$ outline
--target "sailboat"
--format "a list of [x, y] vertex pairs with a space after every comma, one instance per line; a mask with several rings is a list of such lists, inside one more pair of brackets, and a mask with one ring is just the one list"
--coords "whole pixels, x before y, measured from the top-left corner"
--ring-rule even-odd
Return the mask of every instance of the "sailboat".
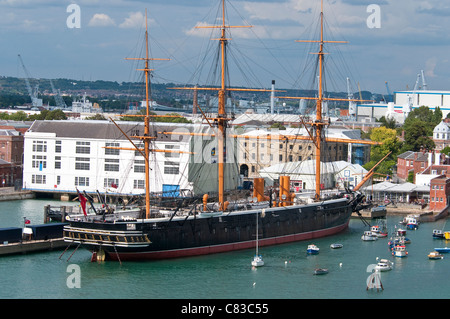
[[255, 255], [251, 263], [253, 267], [259, 267], [264, 265], [264, 261], [262, 257], [259, 253], [258, 249], [259, 239], [259, 229], [258, 214], [256, 214], [256, 250]]
[[[321, 13], [321, 38], [319, 42], [319, 93], [316, 99], [317, 106], [317, 115], [312, 124], [311, 138], [315, 144], [316, 167], [316, 191], [313, 202], [305, 204], [293, 203], [289, 176], [280, 176], [279, 198], [275, 201], [264, 193], [264, 179], [255, 179], [254, 192], [256, 200], [249, 202], [244, 202], [227, 197], [226, 190], [229, 186], [224, 179], [229, 175], [226, 171], [232, 163], [227, 162], [226, 151], [229, 118], [225, 111], [226, 100], [231, 91], [259, 91], [255, 89], [236, 89], [226, 85], [226, 45], [230, 39], [226, 33], [232, 28], [240, 27], [226, 24], [225, 0], [221, 0], [222, 12], [221, 25], [196, 27], [198, 28], [215, 28], [220, 30], [219, 46], [220, 46], [221, 84], [216, 87], [195, 87], [190, 90], [205, 90], [218, 92], [218, 108], [216, 116], [211, 118], [205, 117], [207, 123], [215, 133], [217, 156], [217, 161], [208, 164], [211, 172], [217, 172], [217, 195], [212, 204], [208, 193], [204, 194], [202, 203], [170, 209], [150, 205], [150, 185], [149, 181], [150, 141], [158, 132], [149, 129], [149, 119], [148, 101], [144, 136], [138, 136], [144, 143], [144, 149], [140, 148], [130, 141], [145, 159], [146, 168], [145, 201], [145, 212], [133, 216], [129, 211], [124, 215], [117, 211], [105, 216], [84, 215], [73, 215], [68, 218], [69, 225], [64, 228], [64, 241], [81, 245], [94, 253], [91, 260], [148, 260], [184, 257], [216, 253], [258, 247], [312, 239], [335, 234], [347, 229], [352, 211], [357, 211], [364, 197], [358, 193], [344, 193], [332, 198], [323, 199], [320, 195], [321, 175], [320, 166], [320, 154], [323, 140], [336, 142], [337, 139], [324, 138], [322, 132], [328, 122], [323, 120], [321, 106], [324, 100], [322, 86], [322, 67], [324, 56], [323, 47], [326, 42], [323, 38], [323, 2]], [[151, 59], [148, 54], [148, 34], [146, 30], [146, 56], [140, 60], [145, 60], [146, 100], [149, 100], [149, 83], [151, 70], [147, 64]], [[254, 238], [254, 234], [262, 231], [262, 239]], [[358, 143], [377, 144], [369, 141], [358, 141]], [[258, 218], [262, 208], [265, 212]]]

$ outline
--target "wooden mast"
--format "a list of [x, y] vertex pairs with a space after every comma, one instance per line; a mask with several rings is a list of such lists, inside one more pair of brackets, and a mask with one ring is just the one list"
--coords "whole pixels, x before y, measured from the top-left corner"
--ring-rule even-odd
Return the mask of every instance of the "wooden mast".
[[320, 181], [321, 173], [321, 147], [323, 136], [324, 127], [330, 123], [322, 118], [322, 105], [324, 100], [335, 100], [348, 101], [348, 99], [324, 98], [323, 95], [323, 70], [324, 52], [324, 43], [347, 43], [347, 41], [330, 41], [324, 40], [324, 27], [323, 0], [321, 0], [320, 25], [320, 40], [298, 40], [295, 42], [310, 42], [319, 43], [319, 52], [312, 54], [317, 54], [319, 59], [319, 77], [318, 94], [317, 98], [293, 97], [281, 97], [279, 98], [296, 99], [316, 99], [316, 117], [315, 121], [311, 123], [313, 129], [312, 139], [316, 149], [315, 156], [315, 200], [320, 201], [321, 179]]
[[144, 69], [137, 69], [140, 71], [144, 71], [145, 75], [145, 82], [146, 104], [146, 115], [144, 119], [144, 135], [137, 138], [144, 140], [144, 148], [145, 170], [145, 188], [146, 218], [150, 218], [150, 179], [149, 175], [150, 169], [150, 142], [152, 138], [150, 135], [150, 125], [149, 121], [150, 115], [150, 96], [149, 91], [150, 71], [154, 70], [149, 68], [149, 60], [169, 60], [171, 59], [149, 58], [148, 33], [147, 10], [145, 10], [145, 27], [146, 29], [145, 34], [146, 50], [146, 54], [145, 58], [125, 58], [131, 60], [144, 60], [145, 64]]
[[[247, 89], [227, 88], [225, 79], [226, 71], [226, 47], [229, 39], [226, 36], [226, 28], [249, 28], [253, 26], [236, 26], [226, 25], [225, 4], [225, 0], [222, 0], [222, 24], [214, 26], [196, 26], [196, 28], [214, 28], [222, 30], [220, 38], [214, 40], [219, 40], [220, 44], [221, 59], [220, 63], [221, 67], [221, 83], [219, 88], [213, 88], [203, 87], [201, 88], [195, 87], [194, 90], [209, 90], [218, 91], [218, 117], [213, 119], [217, 125], [218, 132], [217, 132], [216, 136], [218, 143], [217, 149], [218, 159], [218, 201], [220, 210], [224, 210], [225, 196], [225, 179], [224, 175], [225, 167], [225, 158], [224, 153], [226, 146], [226, 131], [228, 120], [225, 109], [227, 91], [252, 91], [267, 92], [271, 90], [263, 89]], [[171, 89], [177, 89], [192, 90], [192, 88], [185, 88], [179, 87]]]

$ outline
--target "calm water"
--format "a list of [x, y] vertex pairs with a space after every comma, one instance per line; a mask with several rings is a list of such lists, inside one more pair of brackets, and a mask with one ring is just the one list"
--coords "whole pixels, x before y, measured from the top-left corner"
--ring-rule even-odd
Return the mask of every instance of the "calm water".
[[[374, 242], [363, 242], [360, 238], [366, 228], [358, 218], [350, 221], [349, 229], [335, 236], [314, 240], [320, 249], [320, 255], [306, 256], [306, 248], [309, 242], [301, 242], [260, 248], [265, 260], [265, 266], [257, 269], [251, 268], [252, 250], [181, 259], [151, 262], [127, 262], [121, 264], [117, 262], [90, 263], [90, 253], [80, 247], [67, 262], [74, 249], [68, 250], [60, 260], [61, 251], [57, 251], [34, 254], [0, 257], [0, 298], [50, 298], [128, 298], [227, 299], [231, 298], [246, 299], [268, 298], [273, 299], [333, 299], [338, 298], [371, 299], [422, 298], [446, 299], [450, 297], [448, 290], [448, 279], [450, 275], [450, 254], [442, 260], [428, 260], [427, 255], [435, 247], [444, 247], [448, 245], [445, 240], [432, 239], [432, 229], [445, 227], [445, 220], [421, 224], [418, 230], [406, 232], [412, 243], [406, 246], [409, 253], [407, 258], [395, 258], [390, 255], [386, 237]], [[30, 220], [32, 224], [41, 224], [43, 220], [43, 206], [50, 202], [44, 200], [25, 200], [21, 201], [0, 202], [0, 227], [23, 226], [23, 216]], [[376, 257], [392, 259], [395, 263], [393, 270], [381, 273], [381, 279], [384, 291], [366, 291], [367, 267], [376, 262]], [[79, 265], [81, 288], [69, 288], [67, 282], [72, 273], [68, 268]], [[317, 267], [329, 268], [329, 275], [313, 276], [313, 270]], [[388, 220], [388, 228], [392, 230], [402, 216], [390, 216]], [[344, 248], [331, 250], [328, 245], [335, 242], [342, 243]]]

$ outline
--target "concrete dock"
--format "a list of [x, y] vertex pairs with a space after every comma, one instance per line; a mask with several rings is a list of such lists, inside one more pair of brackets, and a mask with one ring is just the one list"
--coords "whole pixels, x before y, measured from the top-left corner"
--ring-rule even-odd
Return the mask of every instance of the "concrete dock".
[[0, 256], [8, 255], [32, 253], [46, 251], [65, 249], [69, 244], [62, 238], [54, 238], [56, 239], [40, 240], [33, 240], [25, 241], [14, 243], [0, 244]]

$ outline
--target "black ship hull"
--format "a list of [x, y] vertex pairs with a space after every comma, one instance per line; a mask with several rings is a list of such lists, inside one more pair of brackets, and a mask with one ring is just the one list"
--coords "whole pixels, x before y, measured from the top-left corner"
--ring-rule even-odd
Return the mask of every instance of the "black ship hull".
[[79, 244], [90, 250], [95, 254], [99, 253], [108, 259], [117, 260], [145, 260], [174, 258], [201, 255], [224, 252], [255, 247], [256, 236], [256, 214], [258, 214], [259, 246], [265, 246], [312, 239], [332, 235], [347, 229], [352, 210], [351, 206], [345, 198], [311, 204], [231, 212], [190, 215], [180, 217], [117, 221], [113, 223], [84, 221], [83, 218], [69, 221], [69, 225], [64, 228], [64, 238], [66, 242]]

